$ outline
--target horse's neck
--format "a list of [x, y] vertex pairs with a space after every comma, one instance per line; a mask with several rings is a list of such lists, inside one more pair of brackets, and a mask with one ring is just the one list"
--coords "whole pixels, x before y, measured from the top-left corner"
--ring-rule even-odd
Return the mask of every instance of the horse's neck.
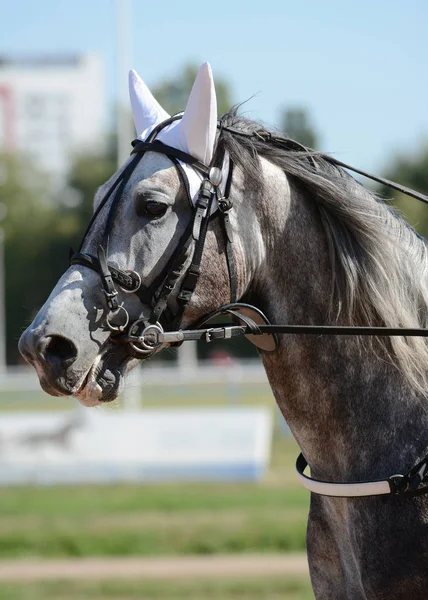
[[[428, 445], [428, 422], [423, 405], [412, 392], [397, 369], [383, 357], [381, 348], [376, 353], [361, 347], [356, 338], [332, 336], [280, 336], [279, 350], [262, 357], [271, 386], [278, 404], [292, 431], [317, 476], [333, 480], [383, 477], [400, 469], [409, 468]], [[291, 187], [289, 212], [283, 231], [276, 223], [272, 225], [275, 233], [266, 252], [265, 263], [253, 285], [254, 294], [259, 307], [267, 313], [273, 323], [308, 324], [327, 324], [331, 289], [331, 268], [327, 245], [315, 204], [296, 188]], [[413, 421], [413, 428], [409, 431], [408, 419]]]

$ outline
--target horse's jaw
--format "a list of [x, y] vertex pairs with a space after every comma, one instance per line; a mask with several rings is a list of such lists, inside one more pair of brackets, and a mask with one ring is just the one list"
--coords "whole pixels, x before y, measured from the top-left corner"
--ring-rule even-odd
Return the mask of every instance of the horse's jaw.
[[96, 357], [96, 358], [88, 373], [83, 377], [77, 390], [73, 395], [74, 398], [78, 399], [81, 404], [87, 407], [93, 407], [102, 404], [102, 400], [103, 390], [101, 386], [97, 381], [97, 368], [101, 361], [101, 355]]
[[96, 406], [116, 400], [123, 389], [125, 384], [125, 378], [128, 372], [139, 363], [129, 355], [124, 349], [115, 347], [108, 344], [103, 350], [95, 359], [92, 365], [85, 375], [81, 379], [79, 384], [73, 392], [72, 396], [85, 406], [90, 407]]

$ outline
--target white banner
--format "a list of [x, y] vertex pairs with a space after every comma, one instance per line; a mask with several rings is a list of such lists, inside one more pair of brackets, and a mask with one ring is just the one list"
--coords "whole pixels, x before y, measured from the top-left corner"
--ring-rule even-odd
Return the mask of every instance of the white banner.
[[195, 408], [161, 409], [117, 412], [92, 409], [70, 413], [24, 413], [2, 414], [0, 425], [0, 484], [39, 483], [43, 484], [93, 482], [172, 480], [250, 480], [262, 477], [269, 462], [272, 426], [271, 411], [261, 407], [231, 407], [227, 408]]

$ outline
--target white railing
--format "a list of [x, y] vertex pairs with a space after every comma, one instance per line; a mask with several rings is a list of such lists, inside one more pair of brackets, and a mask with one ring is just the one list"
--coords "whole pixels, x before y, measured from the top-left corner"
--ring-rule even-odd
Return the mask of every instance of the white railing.
[[[160, 405], [165, 396], [171, 397], [178, 396], [184, 399], [192, 396], [192, 390], [204, 396], [219, 393], [228, 401], [239, 402], [248, 390], [254, 390], [254, 386], [261, 390], [264, 396], [271, 395], [263, 366], [258, 360], [245, 362], [237, 361], [216, 364], [210, 361], [200, 361], [196, 366], [188, 365], [182, 362], [174, 365], [162, 363], [148, 363], [134, 370], [129, 377], [125, 391], [122, 396], [121, 405], [125, 408], [134, 408], [145, 404], [143, 399], [151, 396], [158, 398]], [[21, 367], [11, 367], [4, 373], [0, 374], [0, 409], [6, 398], [10, 400], [7, 408], [14, 408], [10, 404], [15, 394], [21, 404], [23, 403], [30, 408], [38, 403], [50, 403], [57, 402], [61, 405], [61, 400], [53, 398], [41, 391], [37, 376], [33, 368]], [[65, 402], [63, 408], [70, 408]], [[185, 390], [189, 390], [189, 395], [184, 394]]]

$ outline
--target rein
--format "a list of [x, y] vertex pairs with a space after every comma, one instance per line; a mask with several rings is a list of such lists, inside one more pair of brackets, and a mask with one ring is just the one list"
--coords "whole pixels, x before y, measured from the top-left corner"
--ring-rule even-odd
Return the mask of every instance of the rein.
[[[261, 141], [279, 146], [285, 150], [303, 152], [311, 159], [311, 151], [297, 142], [264, 130], [247, 133], [219, 123], [220, 132], [211, 165], [206, 165], [189, 154], [160, 142], [156, 137], [161, 130], [183, 116], [179, 114], [166, 120], [154, 129], [145, 141], [135, 140], [133, 144], [132, 159], [107, 192], [94, 213], [85, 233], [78, 252], [70, 254], [70, 265], [81, 265], [91, 269], [99, 274], [109, 311], [106, 318], [106, 325], [112, 333], [112, 342], [128, 344], [137, 358], [144, 358], [167, 344], [178, 344], [191, 340], [211, 341], [244, 336], [264, 351], [274, 351], [278, 345], [276, 335], [403, 336], [428, 337], [428, 328], [407, 328], [271, 324], [262, 312], [253, 306], [237, 302], [236, 268], [233, 250], [233, 231], [229, 218], [233, 205], [230, 195], [233, 173], [233, 163], [230, 157], [224, 195], [219, 191], [223, 176], [222, 169], [225, 153], [221, 138], [223, 130], [242, 137], [258, 137]], [[118, 206], [127, 183], [144, 154], [149, 151], [167, 155], [172, 162], [193, 208], [189, 182], [180, 161], [189, 165], [202, 176], [202, 181], [190, 221], [162, 272], [147, 286], [143, 285], [140, 275], [135, 271], [117, 269], [108, 263], [108, 243]], [[194, 329], [182, 330], [180, 326], [183, 315], [196, 287], [212, 208], [215, 199], [223, 226], [230, 290], [230, 303], [205, 316]], [[303, 473], [309, 464], [301, 453], [297, 459], [296, 468], [303, 485], [312, 492], [323, 495], [341, 497], [371, 496], [385, 494], [416, 495], [428, 493], [428, 486], [420, 487], [428, 478], [428, 455], [406, 474], [395, 474], [384, 480], [374, 481], [331, 483], [311, 478]], [[428, 204], [427, 196], [404, 186], [355, 168], [318, 151], [315, 155], [335, 166], [347, 169]], [[112, 201], [107, 217], [106, 227], [96, 257], [81, 251], [88, 234], [101, 211], [111, 197]], [[143, 304], [152, 307], [148, 319], [140, 318], [131, 323], [127, 310], [118, 300], [116, 284], [126, 293], [135, 293]], [[233, 323], [204, 327], [206, 323], [221, 314], [231, 318]], [[177, 286], [176, 311], [172, 312], [169, 302]], [[193, 243], [193, 253], [189, 263], [188, 254]]]

